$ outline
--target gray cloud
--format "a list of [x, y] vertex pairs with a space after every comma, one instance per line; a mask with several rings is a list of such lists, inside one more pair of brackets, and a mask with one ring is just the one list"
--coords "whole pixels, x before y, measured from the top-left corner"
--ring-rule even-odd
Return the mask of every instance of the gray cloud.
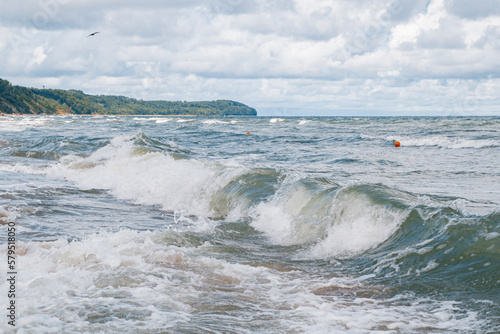
[[482, 0], [478, 1], [462, 0], [450, 0], [448, 5], [451, 13], [460, 17], [464, 18], [473, 19], [477, 19], [496, 15], [500, 15], [500, 2], [496, 0]]
[[[9, 4], [0, 14], [0, 76], [17, 84], [79, 89], [96, 94], [118, 94], [147, 99], [199, 100], [204, 99], [230, 98], [244, 102], [268, 112], [285, 112], [300, 108], [306, 113], [310, 110], [361, 110], [369, 105], [374, 112], [442, 112], [455, 108], [457, 113], [479, 113], [500, 102], [499, 61], [495, 55], [499, 48], [500, 22], [492, 17], [483, 19], [497, 12], [497, 5], [488, 1], [479, 6], [456, 0], [376, 0], [372, 1], [354, 0], [327, 1], [323, 0], [182, 0], [171, 1], [149, 0], [143, 2], [115, 0], [28, 0]], [[469, 104], [460, 102], [466, 96], [471, 99], [471, 90], [465, 87], [479, 87], [475, 91], [477, 102], [471, 110]], [[102, 31], [99, 35], [89, 38], [85, 37], [92, 31]]]
[[417, 14], [425, 12], [430, 1], [431, 0], [394, 0], [387, 5], [387, 10], [391, 15], [391, 20], [395, 22], [404, 22], [410, 19]]

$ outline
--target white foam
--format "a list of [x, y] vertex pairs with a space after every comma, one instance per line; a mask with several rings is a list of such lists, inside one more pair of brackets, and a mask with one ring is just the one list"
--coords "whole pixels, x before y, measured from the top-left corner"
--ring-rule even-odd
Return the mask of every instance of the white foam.
[[51, 123], [47, 117], [29, 116], [24, 117], [20, 116], [0, 116], [0, 130], [8, 132], [18, 132], [23, 131], [27, 129], [41, 127]]
[[36, 167], [27, 165], [10, 163], [5, 163], [1, 164], [0, 162], [0, 170], [3, 171], [31, 174], [45, 174], [45, 169], [43, 168]]
[[500, 233], [496, 232], [490, 232], [492, 233], [487, 233], [485, 236], [485, 240], [489, 240], [494, 239], [500, 237]]
[[[304, 275], [290, 270], [277, 270], [266, 267], [266, 263], [251, 265], [227, 262], [210, 256], [219, 246], [208, 243], [192, 246], [188, 240], [184, 244], [182, 235], [172, 231], [142, 232], [123, 230], [118, 232], [89, 235], [85, 240], [69, 242], [65, 240], [37, 243], [18, 242], [19, 273], [17, 287], [22, 293], [17, 301], [19, 316], [17, 327], [20, 331], [43, 332], [82, 332], [86, 333], [142, 331], [147, 332], [173, 331], [178, 328], [199, 329], [203, 326], [224, 326], [220, 332], [238, 329], [249, 330], [242, 317], [262, 318], [253, 330], [275, 332], [302, 332], [367, 333], [382, 328], [395, 332], [410, 332], [422, 329], [465, 332], [479, 325], [474, 312], [456, 314], [458, 303], [414, 299], [408, 304], [401, 295], [388, 299], [377, 299], [373, 296], [380, 295], [382, 287], [369, 286], [348, 277], [328, 278]], [[7, 280], [1, 280], [0, 287], [1, 291], [7, 291]], [[202, 316], [210, 311], [210, 319]], [[174, 246], [168, 240], [177, 240]], [[355, 297], [359, 291], [363, 297]], [[228, 315], [228, 307], [233, 315]]]
[[401, 142], [401, 146], [418, 146], [416, 147], [434, 146], [451, 149], [473, 148], [500, 147], [500, 141], [492, 139], [472, 139], [452, 138], [441, 136], [432, 136], [434, 137], [418, 138], [403, 138], [399, 141]]
[[473, 311], [458, 317], [456, 315], [458, 302], [445, 302], [439, 303], [424, 299], [415, 300], [410, 304], [403, 303], [398, 306], [398, 301], [405, 297], [397, 296], [390, 301], [378, 301], [371, 298], [364, 298], [360, 297], [350, 301], [335, 296], [335, 302], [328, 302], [310, 303], [309, 305], [299, 306], [297, 310], [306, 325], [297, 328], [299, 332], [314, 333], [413, 333], [418, 332], [425, 328], [430, 332], [450, 333], [457, 332], [463, 333], [475, 331], [471, 328], [478, 328], [482, 325]]
[[223, 121], [212, 119], [211, 120], [207, 120], [203, 121], [203, 123], [208, 125], [221, 124], [230, 124], [230, 122]]
[[156, 122], [157, 124], [161, 124], [166, 123], [171, 121], [173, 119], [167, 118], [160, 118], [162, 119], [157, 119]]
[[427, 266], [422, 269], [418, 269], [415, 271], [417, 276], [418, 276], [422, 273], [425, 273], [430, 271], [438, 267], [440, 265], [434, 260], [432, 260], [427, 263]]
[[203, 121], [203, 123], [208, 125], [221, 124], [235, 124], [239, 122], [236, 120], [227, 121], [223, 121], [215, 119], [209, 119], [211, 120], [207, 120]]
[[146, 117], [134, 117], [133, 120], [135, 120], [143, 122], [153, 121], [156, 123], [163, 123], [166, 119], [166, 123], [167, 122], [171, 120], [170, 118], [158, 117], [150, 117], [144, 116]]
[[134, 136], [120, 136], [113, 139], [110, 144], [96, 151], [88, 157], [66, 156], [56, 165], [50, 167], [44, 172], [53, 177], [63, 177], [74, 182], [80, 187], [86, 189], [108, 189], [118, 198], [132, 201], [138, 204], [155, 205], [161, 205], [164, 210], [177, 211], [183, 211], [188, 214], [201, 215], [207, 217], [212, 214], [210, 203], [213, 194], [235, 177], [245, 171], [241, 168], [231, 168], [198, 160], [176, 159], [170, 155], [157, 152], [147, 152], [133, 145]]
[[461, 138], [459, 137], [455, 138], [441, 135], [421, 137], [401, 136], [375, 136], [363, 134], [360, 136], [366, 139], [382, 139], [391, 142], [399, 141], [402, 147], [406, 146], [409, 147], [437, 147], [449, 149], [481, 148], [494, 147], [500, 147], [500, 141], [495, 139], [479, 139]]
[[314, 193], [301, 184], [298, 183], [290, 186], [285, 186], [270, 202], [262, 202], [253, 209], [253, 217], [252, 226], [258, 230], [264, 232], [270, 239], [273, 243], [281, 245], [290, 245], [303, 244], [315, 240], [322, 235], [322, 221], [321, 212], [314, 213], [319, 221], [318, 224], [314, 224], [308, 205], [314, 199]]
[[399, 228], [409, 212], [389, 208], [375, 204], [364, 194], [353, 191], [348, 187], [339, 191], [334, 197], [333, 193], [322, 193], [316, 194], [300, 184], [286, 189], [285, 193], [278, 193], [273, 200], [259, 204], [254, 211], [253, 227], [265, 233], [273, 243], [281, 245], [290, 245], [316, 243], [307, 250], [306, 258], [320, 258], [335, 257], [342, 258], [355, 256], [375, 247], [388, 239]]
[[[74, 332], [100, 330], [104, 330], [110, 326], [124, 329], [139, 326], [142, 320], [155, 320], [155, 324], [168, 327], [185, 318], [185, 314], [191, 310], [190, 300], [194, 300], [200, 295], [190, 287], [180, 284], [171, 277], [176, 270], [168, 270], [170, 266], [177, 266], [188, 260], [183, 250], [175, 247], [164, 247], [152, 241], [154, 234], [122, 231], [118, 233], [94, 236], [80, 242], [68, 242], [64, 240], [54, 242], [27, 244], [19, 243], [20, 253], [20, 260], [18, 289], [23, 292], [18, 302], [20, 318], [18, 328], [30, 328], [39, 332], [45, 332], [45, 325], [55, 332], [67, 331]], [[92, 317], [106, 319], [106, 314], [110, 314], [110, 318], [101, 324], [93, 322]], [[158, 279], [157, 274], [160, 270], [165, 279]], [[126, 317], [119, 316], [124, 311], [130, 315]]]
[[271, 119], [270, 119], [269, 123], [280, 123], [285, 121], [285, 119], [281, 118], [273, 118]]
[[13, 222], [18, 218], [19, 214], [19, 213], [12, 208], [6, 208], [2, 206], [0, 206], [0, 226], [8, 224], [9, 222]]
[[408, 214], [408, 211], [401, 211], [378, 205], [373, 204], [367, 196], [362, 194], [350, 192], [339, 192], [335, 198], [331, 211], [331, 223], [327, 230], [327, 237], [310, 249], [310, 255], [314, 258], [319, 258], [331, 256], [338, 257], [350, 257], [358, 255], [377, 246], [386, 240], [396, 232]]

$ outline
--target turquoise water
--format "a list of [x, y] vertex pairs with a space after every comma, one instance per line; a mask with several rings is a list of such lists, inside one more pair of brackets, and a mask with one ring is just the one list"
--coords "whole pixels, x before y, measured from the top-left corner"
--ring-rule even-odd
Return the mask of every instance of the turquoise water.
[[2, 320], [0, 330], [22, 333], [496, 333], [500, 332], [500, 117], [462, 118], [221, 118], [32, 116], [0, 117], [0, 238], [5, 260], [0, 262], [0, 301], [7, 306], [7, 223], [15, 223], [17, 230], [17, 325], [15, 330]]

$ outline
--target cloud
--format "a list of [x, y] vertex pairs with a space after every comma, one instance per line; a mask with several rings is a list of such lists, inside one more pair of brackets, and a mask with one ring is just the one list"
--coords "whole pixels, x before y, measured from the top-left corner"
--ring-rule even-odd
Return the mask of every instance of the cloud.
[[473, 19], [478, 19], [491, 16], [496, 16], [500, 15], [500, 2], [496, 0], [483, 0], [479, 1], [459, 0], [449, 0], [449, 5], [450, 13], [458, 16], [462, 18]]
[[448, 49], [465, 49], [465, 36], [461, 22], [448, 18], [442, 18], [435, 29], [421, 31], [417, 39], [417, 47], [420, 49], [439, 49], [443, 48]]
[[[0, 61], [5, 65], [0, 71], [0, 76], [16, 84], [79, 89], [96, 94], [118, 94], [147, 99], [199, 100], [204, 99], [231, 98], [248, 104], [268, 113], [295, 113], [297, 109], [305, 113], [418, 113], [447, 112], [459, 108], [461, 113], [491, 112], [500, 101], [498, 94], [499, 62], [496, 56], [499, 48], [500, 20], [497, 1], [476, 2], [453, 0], [336, 0], [175, 0], [170, 1], [148, 0], [140, 2], [129, 0], [27, 0], [9, 3], [0, 13]], [[475, 89], [477, 102], [471, 108], [472, 95], [466, 87], [488, 87]], [[99, 35], [87, 38], [88, 33], [100, 31]]]

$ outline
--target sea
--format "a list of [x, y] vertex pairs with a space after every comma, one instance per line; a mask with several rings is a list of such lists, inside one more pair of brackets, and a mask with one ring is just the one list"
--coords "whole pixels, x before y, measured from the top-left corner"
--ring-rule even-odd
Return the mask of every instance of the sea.
[[500, 117], [228, 117], [92, 116], [1, 116], [0, 129], [0, 333], [294, 333], [500, 333]]

